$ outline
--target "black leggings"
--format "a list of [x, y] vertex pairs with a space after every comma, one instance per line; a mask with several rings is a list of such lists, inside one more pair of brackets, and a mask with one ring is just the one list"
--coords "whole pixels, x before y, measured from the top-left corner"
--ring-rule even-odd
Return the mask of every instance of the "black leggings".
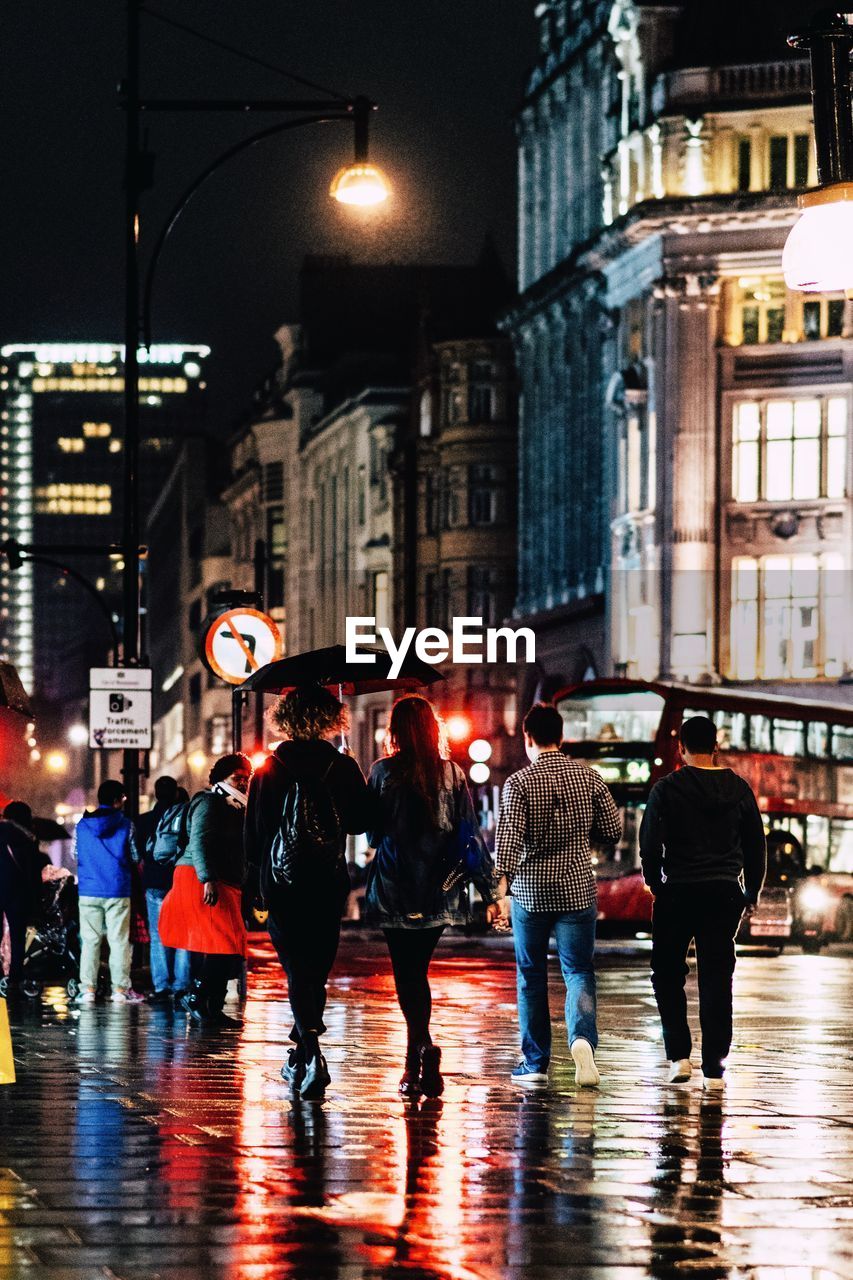
[[204, 986], [204, 995], [208, 1003], [209, 1008], [221, 1011], [227, 991], [227, 985], [229, 980], [240, 975], [242, 967], [242, 956], [236, 955], [190, 952], [190, 967], [191, 977], [202, 982]]
[[431, 1042], [429, 1027], [432, 1003], [428, 977], [429, 964], [444, 926], [423, 928], [401, 929], [388, 928], [383, 930], [389, 949], [398, 1001], [407, 1025], [409, 1049]]

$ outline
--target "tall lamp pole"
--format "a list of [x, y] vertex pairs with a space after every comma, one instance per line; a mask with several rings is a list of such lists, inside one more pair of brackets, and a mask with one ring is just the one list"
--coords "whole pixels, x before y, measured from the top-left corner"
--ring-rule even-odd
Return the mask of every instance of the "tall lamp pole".
[[[368, 161], [368, 120], [376, 105], [364, 97], [315, 100], [271, 99], [142, 99], [140, 92], [140, 16], [143, 0], [127, 0], [127, 76], [121, 92], [126, 121], [124, 237], [125, 253], [123, 533], [123, 665], [132, 667], [140, 663], [140, 571], [139, 454], [140, 438], [139, 389], [139, 337], [150, 343], [150, 316], [153, 279], [165, 242], [187, 203], [214, 172], [234, 156], [269, 137], [301, 125], [343, 121], [354, 126], [354, 163], [340, 169], [331, 185], [330, 195], [340, 203], [361, 206], [377, 205], [387, 198], [391, 190], [382, 172]], [[154, 245], [147, 273], [142, 317], [140, 313], [140, 261], [139, 246], [141, 193], [149, 184], [150, 158], [140, 144], [140, 117], [143, 112], [271, 112], [291, 116], [240, 141], [213, 162], [181, 195]], [[140, 769], [137, 750], [125, 750], [122, 771], [130, 815], [138, 814]]]

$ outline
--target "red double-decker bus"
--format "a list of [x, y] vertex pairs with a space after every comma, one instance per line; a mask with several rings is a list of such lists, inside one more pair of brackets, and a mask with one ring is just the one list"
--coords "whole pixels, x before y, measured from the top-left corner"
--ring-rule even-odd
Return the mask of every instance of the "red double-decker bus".
[[678, 737], [682, 720], [696, 714], [710, 717], [717, 727], [721, 762], [745, 778], [756, 794], [768, 834], [768, 876], [760, 909], [745, 923], [742, 940], [781, 947], [794, 938], [810, 951], [832, 940], [853, 941], [853, 705], [791, 699], [713, 686], [701, 689], [669, 683], [603, 679], [572, 686], [553, 699], [564, 721], [564, 750], [597, 770], [607, 782], [622, 813], [624, 832], [619, 847], [596, 851], [600, 920], [610, 930], [637, 931], [649, 925], [652, 899], [643, 883], [639, 865], [638, 838], [640, 820], [652, 784], [679, 766]]

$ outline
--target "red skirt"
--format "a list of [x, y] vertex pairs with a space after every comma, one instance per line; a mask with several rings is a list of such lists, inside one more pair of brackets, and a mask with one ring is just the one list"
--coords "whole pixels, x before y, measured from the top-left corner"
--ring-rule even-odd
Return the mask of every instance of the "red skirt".
[[218, 900], [215, 906], [206, 906], [203, 902], [203, 888], [193, 867], [186, 865], [175, 868], [172, 888], [163, 900], [159, 921], [159, 935], [163, 946], [206, 954], [240, 955], [245, 958], [248, 954], [246, 930], [242, 915], [242, 894], [240, 889], [218, 882]]

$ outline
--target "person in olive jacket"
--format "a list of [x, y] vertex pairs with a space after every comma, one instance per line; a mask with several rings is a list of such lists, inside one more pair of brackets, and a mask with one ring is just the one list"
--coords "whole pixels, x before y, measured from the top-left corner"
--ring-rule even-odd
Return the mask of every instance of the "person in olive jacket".
[[187, 817], [188, 843], [175, 868], [172, 888], [162, 903], [159, 926], [162, 945], [191, 952], [192, 985], [181, 1004], [193, 1019], [222, 1025], [235, 1022], [222, 1013], [229, 978], [238, 976], [247, 954], [247, 935], [242, 913], [242, 888], [245, 878], [243, 835], [246, 797], [252, 776], [251, 762], [240, 752], [221, 757], [209, 772], [209, 787], [192, 798]]

